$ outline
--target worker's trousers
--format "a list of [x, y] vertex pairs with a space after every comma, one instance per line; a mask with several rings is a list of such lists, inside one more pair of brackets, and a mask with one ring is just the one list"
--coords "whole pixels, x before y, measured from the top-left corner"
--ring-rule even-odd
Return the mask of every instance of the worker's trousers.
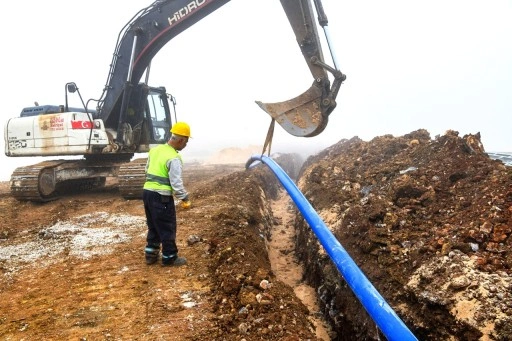
[[163, 196], [156, 192], [147, 190], [143, 190], [143, 199], [148, 229], [147, 238], [147, 246], [158, 248], [161, 243], [163, 256], [172, 257], [177, 256], [178, 250], [176, 243], [176, 232], [177, 228], [176, 213], [173, 197], [171, 196]]

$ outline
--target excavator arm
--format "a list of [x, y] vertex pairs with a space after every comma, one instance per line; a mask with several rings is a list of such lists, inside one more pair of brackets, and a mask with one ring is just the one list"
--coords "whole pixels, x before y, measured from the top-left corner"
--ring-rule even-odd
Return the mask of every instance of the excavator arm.
[[[325, 63], [316, 24], [313, 17], [312, 5], [310, 0], [281, 0], [281, 3], [296, 37], [299, 46], [314, 79], [312, 86], [302, 94], [288, 101], [276, 103], [268, 103], [256, 102], [259, 106], [281, 125], [287, 132], [295, 136], [306, 137], [316, 136], [322, 132], [328, 123], [328, 117], [336, 106], [336, 97], [342, 82], [346, 79], [345, 75], [338, 70]], [[325, 30], [328, 22], [323, 9], [321, 0], [313, 0], [317, 11], [319, 23]], [[332, 87], [328, 76], [328, 72], [334, 76]], [[326, 40], [329, 44], [329, 36]]]
[[[158, 0], [138, 12], [125, 26], [119, 35], [105, 88], [98, 104], [97, 117], [102, 119], [107, 127], [118, 129], [117, 140], [123, 142], [123, 124], [126, 120], [127, 108], [132, 89], [140, 80], [145, 71], [149, 72], [148, 68], [152, 59], [166, 43], [185, 30], [228, 2], [230, 0]], [[323, 58], [321, 46], [313, 16], [312, 0], [281, 0], [282, 4], [299, 45], [314, 78], [312, 87], [301, 95], [291, 100], [272, 104], [257, 102], [257, 104], [281, 125], [289, 133], [296, 136], [314, 136], [322, 132], [327, 123], [329, 115], [336, 105], [335, 99], [341, 83], [345, 78], [342, 73], [326, 64]], [[334, 75], [334, 80], [331, 88], [327, 70]], [[321, 6], [320, 0], [314, 0], [318, 11]], [[318, 17], [325, 16], [322, 12]]]

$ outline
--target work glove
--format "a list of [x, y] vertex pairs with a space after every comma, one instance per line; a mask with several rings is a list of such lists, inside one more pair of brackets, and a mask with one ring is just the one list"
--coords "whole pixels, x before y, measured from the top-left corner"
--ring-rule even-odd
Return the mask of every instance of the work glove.
[[191, 201], [189, 200], [183, 200], [181, 203], [181, 207], [184, 209], [189, 209], [191, 206]]

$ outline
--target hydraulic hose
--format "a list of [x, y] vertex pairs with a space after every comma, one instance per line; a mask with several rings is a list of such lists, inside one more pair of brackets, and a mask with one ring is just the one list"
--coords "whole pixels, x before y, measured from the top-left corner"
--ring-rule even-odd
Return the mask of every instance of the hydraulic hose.
[[260, 161], [269, 167], [284, 187], [296, 205], [324, 248], [351, 289], [388, 340], [397, 341], [418, 340], [412, 333], [366, 277], [347, 252], [337, 240], [299, 189], [282, 168], [273, 160], [269, 157], [262, 155], [254, 155], [246, 162], [246, 168], [251, 168], [256, 161]]

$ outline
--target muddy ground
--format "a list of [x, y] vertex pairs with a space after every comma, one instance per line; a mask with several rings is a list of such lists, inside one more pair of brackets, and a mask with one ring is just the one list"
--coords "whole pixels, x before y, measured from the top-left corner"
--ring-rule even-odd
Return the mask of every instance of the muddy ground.
[[[190, 264], [179, 268], [145, 265], [143, 254], [145, 231], [144, 213], [141, 201], [120, 198], [114, 179], [103, 189], [87, 193], [70, 193], [66, 197], [44, 204], [17, 201], [9, 196], [8, 183], [0, 184], [0, 338], [8, 340], [205, 340], [381, 340], [385, 338], [365, 312], [269, 170], [262, 165], [248, 171], [239, 163], [215, 164], [186, 164], [185, 182], [191, 193], [192, 209], [178, 209], [178, 247]], [[306, 160], [302, 170], [296, 165], [302, 161], [294, 154], [275, 158], [291, 176], [299, 175], [299, 186], [337, 238], [408, 327], [420, 340], [507, 340], [512, 338], [512, 285], [510, 252], [512, 239], [512, 170], [484, 153], [478, 135], [459, 137], [455, 131], [432, 139], [427, 132], [420, 130], [401, 137], [383, 136], [366, 142], [356, 138], [342, 141]], [[322, 316], [332, 325], [331, 330], [322, 324]]]

